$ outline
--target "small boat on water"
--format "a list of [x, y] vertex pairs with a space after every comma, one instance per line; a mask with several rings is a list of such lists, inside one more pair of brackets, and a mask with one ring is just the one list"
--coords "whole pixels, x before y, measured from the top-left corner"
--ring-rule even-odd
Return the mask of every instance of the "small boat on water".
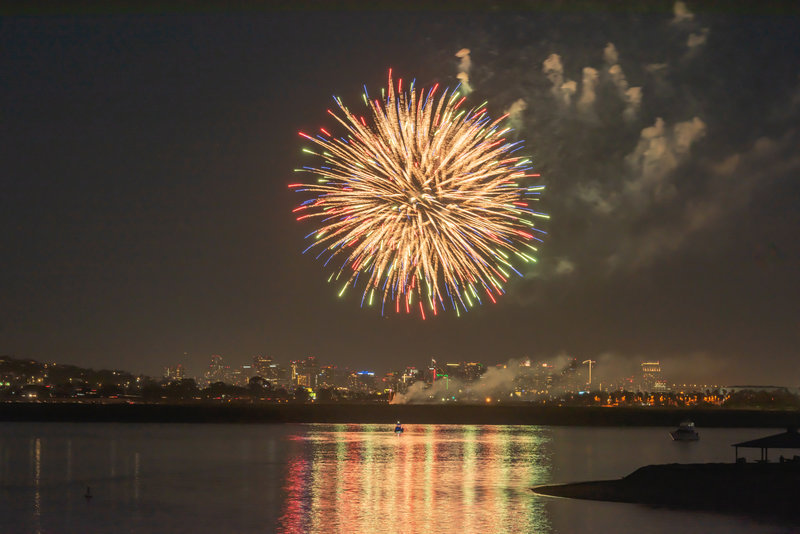
[[399, 434], [403, 433], [404, 430], [400, 422], [401, 421], [397, 421], [394, 431], [395, 433], [399, 435]]
[[695, 441], [699, 440], [699, 433], [696, 431], [694, 423], [690, 421], [686, 421], [681, 423], [677, 429], [670, 432], [671, 438], [675, 441]]

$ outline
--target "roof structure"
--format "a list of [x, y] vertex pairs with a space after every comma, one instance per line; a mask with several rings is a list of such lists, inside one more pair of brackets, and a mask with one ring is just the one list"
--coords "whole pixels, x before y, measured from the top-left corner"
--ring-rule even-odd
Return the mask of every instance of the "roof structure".
[[800, 448], [800, 434], [796, 428], [790, 428], [785, 432], [757, 439], [731, 445], [735, 447], [752, 448]]
[[800, 434], [796, 427], [789, 427], [786, 432], [781, 433], [757, 439], [734, 444], [732, 446], [736, 448], [736, 456], [738, 461], [738, 448], [757, 448], [761, 449], [761, 461], [767, 461], [767, 450], [776, 448], [783, 449], [800, 449]]

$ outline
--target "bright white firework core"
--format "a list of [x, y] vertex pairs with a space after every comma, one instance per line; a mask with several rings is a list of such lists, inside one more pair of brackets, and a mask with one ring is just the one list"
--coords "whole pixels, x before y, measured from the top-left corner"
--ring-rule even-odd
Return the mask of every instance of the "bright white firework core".
[[363, 287], [361, 306], [380, 300], [383, 314], [387, 302], [393, 302], [397, 312], [418, 309], [424, 319], [426, 309], [434, 314], [449, 308], [459, 314], [487, 298], [495, 302], [512, 271], [521, 275], [514, 264], [535, 262], [533, 245], [544, 233], [534, 221], [548, 216], [532, 208], [545, 186], [525, 186], [521, 182], [540, 175], [531, 172], [530, 160], [514, 155], [522, 146], [522, 141], [510, 142], [503, 137], [509, 130], [500, 126], [505, 117], [492, 121], [483, 105], [458, 111], [466, 99], [457, 92], [436, 96], [438, 85], [418, 94], [413, 85], [404, 93], [400, 79], [396, 91], [390, 73], [385, 100], [372, 100], [364, 93], [372, 118], [355, 115], [335, 96], [341, 115], [328, 111], [346, 131], [345, 136], [335, 137], [322, 127], [316, 136], [300, 133], [317, 147], [303, 150], [324, 160], [320, 166], [297, 169], [316, 175], [316, 183], [289, 185], [297, 190], [316, 194], [295, 209], [299, 219], [318, 218], [318, 229], [310, 235], [319, 258], [325, 257], [325, 266], [336, 260], [330, 279], [341, 284], [340, 296], [350, 287]]

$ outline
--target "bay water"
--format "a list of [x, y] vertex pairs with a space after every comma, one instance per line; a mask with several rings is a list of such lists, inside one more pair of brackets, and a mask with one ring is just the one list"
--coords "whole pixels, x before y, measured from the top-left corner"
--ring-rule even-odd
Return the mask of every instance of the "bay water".
[[800, 532], [796, 526], [728, 514], [685, 511], [631, 504], [572, 500], [535, 495], [530, 488], [540, 484], [619, 478], [648, 463], [733, 462], [733, 443], [774, 433], [775, 429], [700, 429], [701, 440], [689, 443], [670, 441], [669, 428], [458, 425], [405, 425], [403, 434], [395, 435], [393, 421], [384, 425], [310, 424], [275, 425], [72, 423], [0, 423], [0, 533], [194, 533], [331, 532], [486, 533], [525, 532], [548, 533], [610, 532], [661, 533], [777, 533]]

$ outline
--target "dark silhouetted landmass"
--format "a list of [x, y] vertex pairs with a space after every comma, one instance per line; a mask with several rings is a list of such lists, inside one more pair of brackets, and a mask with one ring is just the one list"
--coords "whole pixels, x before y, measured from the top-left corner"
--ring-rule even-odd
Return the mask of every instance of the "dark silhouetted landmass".
[[0, 404], [0, 421], [147, 422], [186, 423], [369, 423], [393, 425], [397, 420], [410, 424], [511, 424], [534, 425], [649, 426], [673, 426], [686, 419], [691, 419], [700, 427], [784, 427], [800, 425], [800, 412], [755, 410], [561, 407], [522, 404], [478, 405], [397, 405], [374, 403], [257, 404], [213, 403], [140, 403], [9, 402]]
[[610, 501], [742, 514], [753, 516], [800, 519], [800, 507], [797, 500], [797, 489], [800, 485], [800, 460], [783, 463], [677, 464], [651, 465], [640, 468], [622, 479], [533, 487], [534, 492], [545, 495], [592, 500]]

